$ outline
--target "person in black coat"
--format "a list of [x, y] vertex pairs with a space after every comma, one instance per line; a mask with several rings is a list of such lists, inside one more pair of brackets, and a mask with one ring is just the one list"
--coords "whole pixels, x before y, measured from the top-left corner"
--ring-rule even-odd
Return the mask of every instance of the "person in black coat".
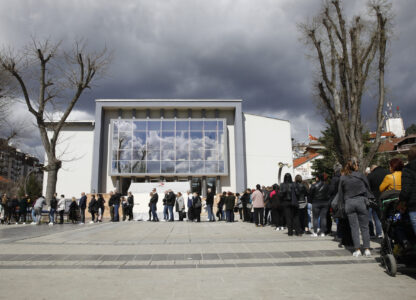
[[307, 202], [308, 190], [307, 186], [303, 182], [301, 175], [296, 175], [295, 178], [294, 189], [295, 187], [295, 193], [298, 201], [299, 211], [299, 221], [300, 225], [301, 233], [304, 233], [306, 228], [308, 227], [308, 221]]
[[228, 192], [227, 195], [225, 202], [226, 212], [226, 221], [229, 222], [234, 222], [234, 213], [235, 201], [235, 197], [233, 193], [232, 192]]
[[97, 221], [96, 220], [95, 217], [98, 211], [98, 202], [95, 197], [95, 195], [92, 195], [88, 207], [88, 211], [90, 212], [91, 216], [91, 222], [89, 223], [93, 223]]
[[79, 200], [79, 205], [81, 221], [81, 224], [84, 224], [85, 222], [85, 213], [87, 202], [87, 197], [83, 191], [81, 194], [81, 198]]
[[176, 196], [173, 192], [173, 191], [169, 189], [166, 204], [167, 202], [167, 204], [169, 215], [168, 221], [171, 222], [173, 222], [174, 221], [173, 208], [176, 202]]
[[408, 155], [408, 159], [409, 163], [405, 166], [402, 172], [402, 182], [401, 180], [402, 188], [400, 194], [400, 200], [405, 202], [407, 207], [408, 212], [413, 229], [415, 236], [416, 234], [416, 146], [412, 146], [409, 150]]
[[294, 185], [292, 181], [292, 177], [290, 173], [286, 173], [284, 177], [284, 182], [280, 186], [280, 191], [281, 203], [283, 207], [283, 210], [287, 225], [288, 231], [288, 235], [291, 236], [293, 235], [293, 229], [296, 235], [301, 235], [302, 233], [299, 222], [299, 216], [298, 201], [295, 193], [294, 189]]
[[202, 203], [202, 201], [199, 195], [195, 192], [193, 195], [193, 217], [196, 222], [200, 222], [200, 218]]
[[98, 194], [97, 203], [98, 211], [98, 215], [97, 222], [102, 222], [102, 218], [104, 213], [105, 207], [105, 201], [102, 195], [103, 194]]
[[156, 190], [156, 188], [154, 188], [150, 194], [151, 197], [149, 201], [151, 210], [153, 217], [153, 222], [158, 222], [159, 220], [157, 214], [157, 210], [158, 194]]
[[76, 224], [78, 220], [79, 207], [76, 201], [76, 198], [74, 197], [72, 197], [72, 201], [69, 207], [69, 220], [74, 224]]
[[19, 214], [18, 219], [22, 221], [24, 223], [26, 223], [27, 209], [28, 203], [30, 200], [28, 195], [27, 194], [20, 200], [19, 205]]
[[225, 211], [224, 213], [224, 208], [226, 196], [226, 192], [223, 192], [221, 196], [220, 195], [220, 199], [217, 204], [217, 211], [216, 216], [218, 217], [218, 221], [223, 221], [224, 219]]
[[283, 229], [283, 223], [280, 218], [282, 217], [281, 211], [280, 198], [280, 193], [278, 184], [273, 184], [272, 189], [269, 196], [271, 204], [271, 210], [272, 224], [277, 227], [276, 228], [277, 231]]
[[134, 201], [134, 197], [131, 192], [128, 192], [128, 196], [127, 200], [128, 204], [128, 221], [134, 220], [133, 219], [133, 213]]
[[[313, 219], [313, 223], [314, 231], [313, 236], [318, 236], [318, 223], [320, 223], [319, 230], [321, 236], [325, 236], [327, 229], [327, 224], [326, 226], [327, 218], [327, 213], [329, 209], [329, 197], [328, 199], [329, 186], [324, 180], [324, 174], [319, 174], [316, 178], [316, 183], [311, 186], [309, 194], [310, 195], [310, 199], [312, 203]], [[320, 219], [320, 222], [317, 220]]]
[[251, 191], [250, 189], [246, 189], [242, 196], [240, 198], [242, 204], [243, 210], [243, 221], [246, 222], [250, 222], [251, 216], [251, 207], [250, 209], [246, 206], [250, 204], [250, 197]]

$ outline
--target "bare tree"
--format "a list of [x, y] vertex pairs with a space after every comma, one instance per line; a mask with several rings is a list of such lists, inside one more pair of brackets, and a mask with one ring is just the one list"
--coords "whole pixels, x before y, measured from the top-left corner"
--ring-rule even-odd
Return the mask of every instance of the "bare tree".
[[[99, 52], [88, 52], [84, 43], [75, 43], [73, 50], [69, 52], [62, 51], [60, 43], [54, 44], [47, 40], [43, 42], [33, 41], [31, 45], [16, 54], [11, 51], [0, 54], [0, 64], [3, 70], [9, 74], [17, 83], [20, 91], [28, 110], [35, 118], [47, 159], [46, 165], [44, 169], [48, 174], [46, 192], [46, 200], [50, 201], [56, 189], [57, 175], [62, 163], [56, 152], [58, 137], [73, 108], [85, 90], [91, 88], [93, 83], [105, 70], [110, 58], [106, 50]], [[54, 109], [63, 112], [52, 124], [50, 128], [50, 136], [48, 136], [47, 126], [48, 116]]]
[[[368, 166], [375, 154], [380, 144], [380, 137], [384, 120], [382, 111], [384, 106], [385, 98], [384, 76], [386, 59], [386, 49], [389, 38], [389, 31], [392, 19], [391, 6], [387, 1], [381, 0], [368, 1], [368, 19], [356, 15], [348, 25], [340, 0], [329, 0], [324, 2], [322, 12], [309, 23], [299, 24], [307, 45], [312, 47], [319, 69], [318, 79], [315, 83], [319, 101], [325, 113], [327, 120], [336, 130], [341, 152], [338, 159], [344, 164], [349, 158], [356, 157], [361, 161], [361, 168]], [[368, 90], [368, 83], [372, 77], [372, 73], [376, 76], [378, 87], [376, 113], [376, 140], [367, 154], [364, 153], [363, 129], [361, 115], [362, 98], [370, 97], [365, 94]]]

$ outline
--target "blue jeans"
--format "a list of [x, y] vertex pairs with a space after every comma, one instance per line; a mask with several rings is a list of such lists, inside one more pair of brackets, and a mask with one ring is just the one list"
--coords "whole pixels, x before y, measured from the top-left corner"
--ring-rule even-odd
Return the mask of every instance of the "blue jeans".
[[54, 223], [55, 219], [54, 216], [55, 218], [55, 212], [56, 210], [52, 208], [51, 207], [49, 214], [49, 221], [50, 223]]
[[410, 219], [413, 229], [413, 230], [416, 236], [416, 211], [410, 211], [409, 214]]
[[168, 207], [169, 206], [165, 205], [164, 206], [163, 212], [164, 220], [168, 220], [169, 218], [168, 211]]
[[207, 207], [208, 217], [209, 221], [215, 221], [215, 217], [214, 217], [212, 205], [207, 205]]
[[32, 222], [36, 222], [36, 219], [35, 210], [33, 207], [31, 211]]
[[369, 221], [371, 222], [373, 218], [374, 220], [375, 225], [376, 229], [376, 235], [378, 236], [382, 235], [382, 226], [377, 214], [375, 210], [371, 208], [369, 208]]
[[151, 210], [153, 217], [153, 221], [159, 221], [156, 210], [156, 205], [157, 204], [153, 203], [151, 205]]
[[119, 206], [120, 205], [116, 204], [114, 206], [114, 221], [118, 222], [119, 220]]
[[173, 208], [173, 206], [169, 205], [168, 207], [167, 205], [170, 217], [169, 219], [170, 221], [174, 221]]

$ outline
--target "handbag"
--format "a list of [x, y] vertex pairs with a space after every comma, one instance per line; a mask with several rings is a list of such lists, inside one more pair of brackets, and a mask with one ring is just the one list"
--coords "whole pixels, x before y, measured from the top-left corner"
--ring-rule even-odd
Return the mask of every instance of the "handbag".
[[356, 176], [353, 176], [363, 181], [364, 185], [365, 185], [366, 189], [365, 203], [367, 207], [372, 208], [376, 208], [379, 206], [377, 200], [371, 191], [371, 190], [368, 183], [364, 178]]

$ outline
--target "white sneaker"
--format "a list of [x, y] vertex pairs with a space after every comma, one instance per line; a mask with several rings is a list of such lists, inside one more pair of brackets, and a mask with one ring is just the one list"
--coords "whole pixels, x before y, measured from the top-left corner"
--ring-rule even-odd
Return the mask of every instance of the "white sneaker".
[[321, 237], [325, 237], [325, 234], [323, 233], [320, 234]]
[[95, 221], [90, 221], [89, 224], [93, 224], [94, 222]]
[[381, 234], [376, 237], [378, 238], [383, 238], [383, 235]]
[[276, 227], [275, 231], [280, 231], [279, 227]]
[[362, 256], [362, 254], [360, 250], [356, 250], [353, 254], [353, 257], [357, 257]]
[[51, 222], [47, 224], [50, 226], [52, 226], [55, 225]]
[[82, 222], [80, 223], [78, 224], [80, 225], [84, 225], [84, 223]]
[[281, 228], [278, 230], [282, 231], [286, 228], [282, 227], [279, 227]]
[[312, 237], [318, 237], [318, 234], [314, 232], [312, 233]]
[[366, 257], [370, 257], [371, 255], [371, 253], [369, 249], [366, 249], [364, 254]]
[[20, 223], [16, 222], [15, 225], [18, 225]]
[[33, 225], [36, 225], [38, 223], [35, 222], [33, 222], [29, 224]]

